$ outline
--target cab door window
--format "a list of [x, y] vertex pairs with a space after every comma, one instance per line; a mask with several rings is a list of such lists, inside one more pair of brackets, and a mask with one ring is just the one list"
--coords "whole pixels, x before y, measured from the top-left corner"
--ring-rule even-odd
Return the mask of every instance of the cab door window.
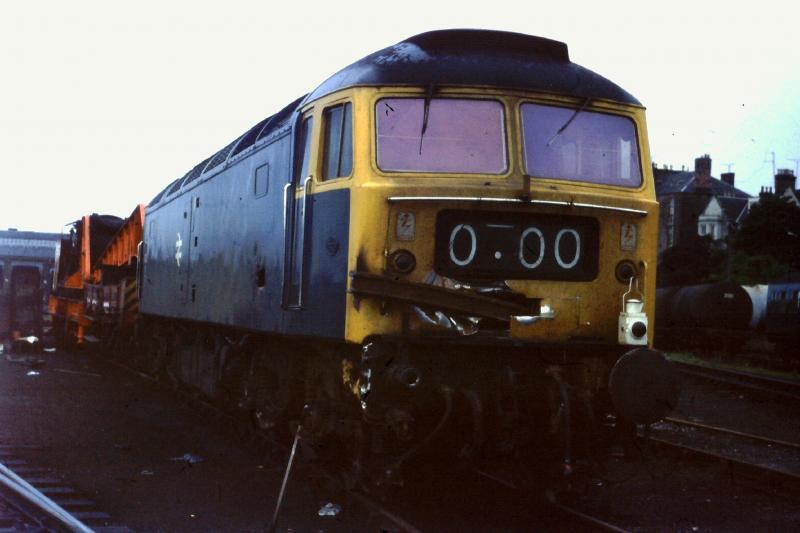
[[349, 176], [352, 170], [352, 107], [349, 102], [324, 109], [323, 115], [324, 129], [324, 154], [322, 179], [327, 180]]
[[302, 149], [301, 159], [299, 167], [299, 173], [295, 178], [296, 182], [301, 184], [305, 178], [309, 176], [310, 158], [312, 142], [312, 135], [313, 117], [306, 117], [303, 122], [301, 133], [300, 144], [303, 148]]

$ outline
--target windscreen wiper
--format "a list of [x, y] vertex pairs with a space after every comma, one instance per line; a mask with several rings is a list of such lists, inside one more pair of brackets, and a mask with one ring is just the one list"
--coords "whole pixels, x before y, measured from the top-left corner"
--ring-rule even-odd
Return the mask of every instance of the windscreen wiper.
[[424, 101], [423, 119], [420, 136], [419, 151], [419, 155], [421, 155], [422, 151], [423, 138], [427, 130], [429, 114], [430, 106], [431, 101], [434, 90], [433, 84], [430, 84], [427, 89]]
[[591, 97], [587, 97], [580, 106], [571, 116], [556, 132], [548, 141], [545, 146], [549, 147], [556, 138], [563, 133], [580, 113], [588, 106], [591, 101]]

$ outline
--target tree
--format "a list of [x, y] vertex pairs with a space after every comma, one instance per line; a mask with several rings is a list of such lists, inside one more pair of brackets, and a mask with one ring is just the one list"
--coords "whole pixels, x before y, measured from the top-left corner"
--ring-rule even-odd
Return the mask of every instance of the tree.
[[[752, 256], [765, 256], [773, 259], [776, 263], [785, 265], [789, 269], [800, 270], [800, 208], [779, 198], [770, 196], [761, 199], [758, 203], [752, 206], [749, 213], [742, 223], [734, 238], [734, 247], [737, 253]], [[764, 266], [768, 266], [764, 259], [760, 259], [755, 262], [762, 262]]]
[[677, 285], [690, 285], [703, 283], [721, 277], [724, 272], [726, 257], [725, 251], [708, 236], [696, 236], [677, 246], [666, 249], [662, 254], [658, 269], [658, 286], [663, 287]]
[[739, 252], [735, 252], [733, 257], [732, 272], [733, 281], [739, 284], [746, 285], [752, 285], [762, 283], [766, 283], [785, 274], [791, 270], [789, 266], [768, 255], [751, 255]]

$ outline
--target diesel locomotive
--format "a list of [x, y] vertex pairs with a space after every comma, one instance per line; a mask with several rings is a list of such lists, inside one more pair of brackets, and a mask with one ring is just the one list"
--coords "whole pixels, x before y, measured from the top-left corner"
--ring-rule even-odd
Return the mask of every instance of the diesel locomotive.
[[549, 450], [568, 471], [576, 456], [601, 449], [610, 419], [619, 427], [659, 420], [675, 402], [677, 389], [670, 365], [652, 345], [658, 217], [643, 105], [614, 83], [570, 61], [565, 43], [516, 33], [476, 30], [444, 30], [421, 34], [374, 53], [337, 72], [317, 88], [256, 125], [166, 187], [147, 205], [137, 257], [138, 316], [131, 338], [145, 346], [148, 370], [245, 410], [261, 428], [283, 431], [300, 426], [318, 451], [335, 448], [354, 478], [391, 482], [411, 459], [429, 450], [472, 462], [499, 456], [518, 458]]

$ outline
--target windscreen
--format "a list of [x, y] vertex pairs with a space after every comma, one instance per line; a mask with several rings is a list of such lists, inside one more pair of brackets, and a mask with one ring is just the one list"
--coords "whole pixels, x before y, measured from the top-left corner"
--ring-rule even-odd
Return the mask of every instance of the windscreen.
[[502, 174], [507, 167], [502, 103], [492, 100], [446, 99], [429, 99], [427, 107], [424, 98], [386, 98], [378, 101], [376, 105], [377, 139], [377, 158], [379, 168], [384, 171], [399, 172], [426, 172], [492, 174]]
[[639, 158], [639, 152], [634, 123], [626, 117], [562, 107], [525, 103], [521, 108], [526, 173], [534, 177], [561, 179], [591, 183], [629, 187], [639, 187], [642, 182]]

